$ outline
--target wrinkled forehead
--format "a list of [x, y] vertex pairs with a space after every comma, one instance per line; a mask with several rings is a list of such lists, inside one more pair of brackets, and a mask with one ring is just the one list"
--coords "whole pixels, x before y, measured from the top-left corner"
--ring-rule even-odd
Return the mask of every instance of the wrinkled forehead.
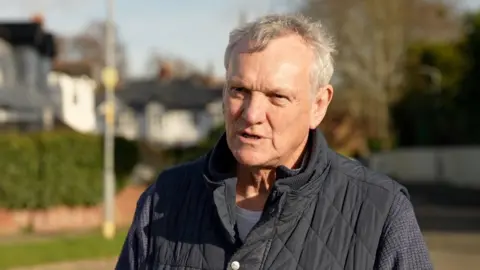
[[258, 39], [252, 39], [248, 36], [245, 36], [236, 42], [231, 49], [230, 59], [231, 61], [232, 56], [240, 54], [248, 54], [264, 52], [264, 56], [274, 53], [286, 55], [293, 55], [300, 58], [307, 58], [310, 62], [314, 57], [314, 52], [308, 43], [300, 36], [294, 33], [288, 33], [280, 35], [274, 37]]
[[310, 73], [314, 58], [312, 50], [304, 43], [302, 39], [294, 35], [290, 35], [271, 40], [266, 44], [259, 44], [247, 39], [240, 40], [233, 49], [229, 61], [227, 72], [227, 83], [240, 81], [246, 84], [260, 84], [269, 88], [284, 88], [301, 89], [306, 88], [310, 89]]

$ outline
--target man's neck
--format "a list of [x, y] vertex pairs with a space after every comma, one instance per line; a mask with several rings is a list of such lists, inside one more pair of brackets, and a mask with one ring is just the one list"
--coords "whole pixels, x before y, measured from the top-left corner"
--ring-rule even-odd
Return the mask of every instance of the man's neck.
[[275, 169], [270, 168], [260, 169], [254, 169], [238, 164], [237, 167], [237, 194], [241, 194], [248, 198], [249, 194], [255, 196], [264, 193], [268, 193], [276, 179], [276, 173]]
[[254, 211], [261, 211], [263, 208], [268, 197], [269, 192], [276, 178], [276, 174], [274, 169], [259, 169], [253, 170], [245, 166], [239, 164], [237, 167], [237, 176], [236, 199], [237, 205], [242, 208]]
[[[276, 179], [276, 168], [252, 168], [237, 163], [236, 173], [237, 171], [237, 185], [236, 189], [237, 197], [236, 201], [239, 206], [251, 210], [262, 209], [271, 189], [273, 186]], [[302, 164], [302, 161], [305, 155], [307, 140], [306, 142], [296, 151], [291, 155], [289, 159], [281, 163], [288, 168], [293, 169], [299, 168]]]

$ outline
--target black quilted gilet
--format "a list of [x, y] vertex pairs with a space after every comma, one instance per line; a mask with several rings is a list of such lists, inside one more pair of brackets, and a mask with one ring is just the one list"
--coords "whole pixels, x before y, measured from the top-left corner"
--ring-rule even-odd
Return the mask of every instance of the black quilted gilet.
[[264, 269], [297, 269], [310, 270], [373, 269], [377, 249], [388, 212], [397, 193], [402, 192], [408, 195], [405, 189], [397, 183], [329, 150], [323, 137], [319, 132], [312, 131], [308, 164], [299, 174], [291, 175], [286, 168], [279, 168], [277, 172], [278, 178], [267, 202], [260, 220], [242, 244], [237, 234], [235, 223], [235, 191], [236, 181], [231, 169], [233, 158], [228, 150], [224, 136], [208, 155], [194, 162], [170, 169], [162, 173], [155, 184], [147, 191], [139, 202], [140, 211], [148, 214], [138, 216], [137, 224], [148, 224], [140, 230], [146, 237], [138, 249], [144, 253], [135, 255], [141, 259], [128, 269], [245, 269], [249, 270]]

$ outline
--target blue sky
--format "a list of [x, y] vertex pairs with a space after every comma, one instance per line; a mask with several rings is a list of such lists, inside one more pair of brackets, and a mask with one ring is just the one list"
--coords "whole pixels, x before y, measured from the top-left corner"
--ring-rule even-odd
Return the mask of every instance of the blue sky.
[[[238, 12], [241, 8], [247, 10], [250, 18], [267, 13], [273, 9], [280, 11], [288, 10], [283, 3], [295, 1], [292, 0], [128, 0], [116, 0], [116, 20], [120, 27], [121, 37], [127, 44], [131, 76], [138, 76], [146, 73], [146, 64], [148, 55], [154, 50], [166, 54], [172, 54], [192, 62], [200, 68], [205, 68], [210, 61], [215, 65], [215, 73], [220, 76], [223, 72], [222, 59], [228, 36], [228, 32], [236, 25]], [[17, 18], [25, 18], [36, 12], [42, 12], [45, 17], [47, 26], [50, 30], [62, 34], [73, 34], [80, 31], [89, 21], [101, 19], [105, 16], [105, 0], [1, 0], [0, 19]], [[464, 6], [476, 8], [480, 7], [480, 0], [464, 0]]]

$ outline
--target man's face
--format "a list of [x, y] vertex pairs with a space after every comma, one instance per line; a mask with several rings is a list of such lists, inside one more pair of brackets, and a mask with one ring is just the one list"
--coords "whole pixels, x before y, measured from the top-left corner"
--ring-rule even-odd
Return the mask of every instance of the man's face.
[[289, 35], [272, 40], [263, 51], [252, 53], [248, 53], [249, 43], [247, 39], [237, 44], [232, 53], [227, 72], [227, 81], [223, 99], [224, 103], [227, 140], [230, 149], [238, 162], [244, 165], [256, 167], [275, 167], [280, 165], [293, 166], [290, 159], [294, 156], [299, 156], [308, 137], [309, 129], [316, 128], [323, 118], [332, 94], [331, 86], [324, 87], [317, 92], [312, 91], [310, 73], [314, 57], [312, 50], [296, 35]]

